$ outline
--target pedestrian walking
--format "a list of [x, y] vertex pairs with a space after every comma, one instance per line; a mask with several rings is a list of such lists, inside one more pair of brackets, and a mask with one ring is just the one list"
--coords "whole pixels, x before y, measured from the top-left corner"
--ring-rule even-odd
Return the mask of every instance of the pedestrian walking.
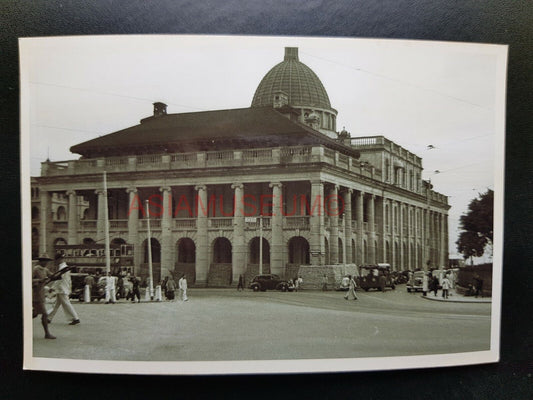
[[[48, 323], [51, 323], [56, 313], [61, 306], [63, 311], [70, 321], [69, 325], [76, 325], [80, 323], [80, 320], [74, 308], [70, 302], [69, 296], [71, 292], [72, 285], [70, 272], [68, 271], [61, 275], [61, 279], [57, 280], [54, 287], [56, 292], [56, 301], [53, 310], [48, 316]], [[63, 254], [59, 253], [55, 257], [55, 262], [58, 266], [58, 271], [64, 270], [67, 266]]]
[[447, 275], [445, 276], [444, 276], [441, 283], [442, 285], [442, 297], [446, 299], [448, 299], [448, 293], [450, 286], [450, 282]]
[[41, 320], [45, 335], [45, 339], [56, 339], [56, 337], [50, 333], [48, 326], [48, 317], [45, 305], [45, 293], [44, 286], [50, 281], [52, 274], [46, 266], [52, 259], [45, 254], [38, 258], [38, 264], [34, 266], [32, 273], [32, 302], [33, 310], [32, 315], [34, 319], [39, 315], [41, 315]]
[[188, 301], [187, 292], [187, 281], [185, 275], [184, 276], [183, 274], [178, 283], [178, 286], [180, 290], [180, 296], [183, 301]]
[[432, 291], [434, 292], [434, 296], [437, 296], [437, 294], [439, 286], [439, 280], [437, 276], [434, 276], [432, 280]]
[[120, 299], [125, 298], [125, 291], [124, 280], [122, 275], [119, 275], [116, 282], [117, 288], [117, 297]]
[[427, 295], [429, 284], [429, 278], [427, 273], [424, 273], [422, 281], [422, 286], [423, 296], [426, 297]]
[[483, 286], [483, 281], [479, 275], [479, 274], [475, 273], [474, 278], [475, 296], [477, 298], [480, 294], [482, 298], [483, 296], [482, 290]]
[[297, 292], [299, 288], [299, 282], [298, 277], [295, 277], [293, 281], [294, 281], [294, 291]]
[[298, 288], [301, 290], [303, 287], [303, 280], [301, 276], [301, 274], [298, 278]]
[[322, 278], [322, 291], [327, 291], [327, 284], [328, 280], [326, 274], [324, 274]]
[[161, 286], [161, 290], [163, 294], [164, 294], [168, 301], [167, 292], [167, 285], [166, 287], [169, 278], [167, 275], [160, 284]]
[[173, 301], [175, 300], [175, 296], [176, 284], [172, 277], [167, 277], [165, 280], [165, 295], [168, 301]]
[[345, 296], [344, 295], [345, 300], [349, 300], [350, 295], [351, 295], [355, 298], [352, 300], [357, 300], [358, 298], [355, 293], [356, 283], [352, 276], [350, 274], [349, 276], [349, 289]]
[[237, 289], [239, 291], [243, 291], [244, 287], [244, 280], [242, 275], [243, 274], [239, 275], [239, 277]]
[[130, 279], [131, 283], [132, 281], [131, 301], [134, 302], [135, 302], [135, 298], [137, 297], [137, 302], [141, 303], [140, 302], [141, 297], [139, 287], [140, 283], [139, 278], [137, 278], [134, 274]]
[[116, 278], [110, 274], [112, 273], [110, 272], [109, 271], [106, 277], [105, 296], [105, 303], [108, 304], [110, 303], [114, 304], [116, 301]]

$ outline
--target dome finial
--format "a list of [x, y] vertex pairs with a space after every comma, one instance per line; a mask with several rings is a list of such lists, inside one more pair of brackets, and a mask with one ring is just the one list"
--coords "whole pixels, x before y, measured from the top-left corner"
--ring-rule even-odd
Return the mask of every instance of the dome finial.
[[299, 61], [298, 52], [298, 47], [285, 47], [285, 52], [284, 61], [295, 60], [295, 61]]

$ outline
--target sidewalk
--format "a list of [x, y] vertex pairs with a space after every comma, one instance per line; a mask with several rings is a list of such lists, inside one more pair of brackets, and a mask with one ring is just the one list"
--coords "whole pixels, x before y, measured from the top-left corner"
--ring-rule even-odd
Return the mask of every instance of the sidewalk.
[[448, 299], [444, 299], [442, 296], [442, 290], [438, 290], [437, 296], [434, 296], [433, 292], [429, 292], [425, 298], [422, 294], [421, 296], [422, 298], [426, 300], [445, 302], [466, 303], [491, 303], [491, 297], [484, 297], [466, 296], [460, 295], [456, 293], [454, 289], [450, 289]]

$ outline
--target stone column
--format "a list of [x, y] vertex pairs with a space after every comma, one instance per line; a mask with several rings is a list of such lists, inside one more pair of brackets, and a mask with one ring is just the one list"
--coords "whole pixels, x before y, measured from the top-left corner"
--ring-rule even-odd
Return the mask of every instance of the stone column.
[[404, 265], [404, 238], [405, 240], [404, 230], [405, 222], [403, 216], [404, 204], [400, 202], [399, 203], [399, 208], [398, 206], [399, 216], [399, 239], [400, 265], [402, 270], [408, 269], [406, 265]]
[[103, 243], [105, 236], [105, 214], [107, 211], [105, 205], [105, 196], [107, 196], [107, 192], [101, 189], [94, 191], [98, 196], [97, 220], [97, 230], [96, 241]]
[[51, 247], [48, 244], [48, 233], [52, 230], [51, 205], [50, 193], [46, 190], [40, 189], [40, 201], [41, 205], [40, 214], [40, 240], [39, 251], [40, 255], [47, 252], [49, 256], [53, 256]]
[[310, 251], [311, 252], [310, 261], [312, 265], [322, 265], [325, 255], [325, 251], [323, 235], [323, 207], [324, 193], [323, 182], [319, 181], [311, 181], [311, 194], [310, 205], [311, 209], [310, 222], [310, 232], [311, 236]]
[[415, 206], [413, 211], [414, 213], [414, 241], [413, 239], [414, 245], [414, 256], [413, 254], [414, 264], [415, 268], [419, 268], [420, 264], [420, 261], [418, 257], [418, 248], [419, 237], [420, 233], [418, 229], [419, 223], [419, 208]]
[[363, 212], [364, 192], [360, 191], [356, 193], [356, 205], [355, 203], [356, 210], [357, 230], [358, 238], [358, 242], [357, 247], [359, 247], [359, 250], [357, 259], [357, 263], [360, 265], [367, 260], [363, 260], [364, 244], [364, 239], [363, 218], [364, 220]]
[[68, 190], [66, 193], [69, 199], [68, 218], [68, 245], [78, 244], [78, 226], [79, 222], [78, 211], [78, 204], [76, 192], [75, 190]]
[[279, 182], [273, 182], [269, 184], [273, 191], [273, 210], [271, 219], [272, 239], [270, 257], [270, 263], [271, 273], [283, 276], [285, 275], [285, 269], [283, 265], [283, 252], [284, 248], [283, 243], [283, 235], [282, 222], [283, 218], [281, 206], [282, 188], [282, 184]]
[[348, 188], [343, 192], [344, 210], [344, 220], [345, 248], [345, 263], [352, 263], [352, 226], [351, 224], [352, 218], [351, 197], [353, 190]]
[[245, 220], [243, 200], [244, 192], [244, 185], [241, 183], [235, 183], [230, 186], [234, 191], [234, 206], [233, 229], [232, 263], [232, 267], [233, 275], [232, 282], [237, 283], [240, 275], [246, 273], [247, 259], [247, 249], [244, 238]]
[[125, 191], [129, 194], [128, 217], [128, 244], [132, 244], [134, 247], [134, 263], [135, 273], [140, 274], [141, 246], [138, 242], [138, 222], [139, 212], [138, 208], [143, 206], [138, 197], [138, 192], [136, 188], [129, 188]]
[[441, 214], [442, 219], [441, 234], [441, 238], [442, 248], [441, 253], [442, 265], [447, 266], [449, 261], [448, 252], [448, 231], [447, 227], [448, 223], [448, 215], [446, 214]]
[[394, 270], [401, 270], [400, 265], [397, 264], [396, 246], [395, 247], [396, 239], [396, 233], [395, 231], [396, 227], [395, 212], [396, 205], [394, 200], [390, 200], [390, 219], [391, 239], [390, 243], [391, 249], [391, 264]]
[[[197, 204], [197, 235], [196, 258], [196, 284], [206, 284], [209, 267], [208, 252], [209, 248], [208, 239], [208, 216], [207, 189], [206, 185], [199, 185], [194, 188], [198, 191]], [[202, 207], [206, 208], [204, 213]]]
[[368, 217], [369, 233], [368, 237], [369, 243], [369, 258], [372, 263], [376, 263], [376, 251], [375, 240], [376, 236], [375, 227], [375, 195], [370, 193], [369, 198], [369, 219]]
[[162, 278], [175, 268], [174, 262], [174, 247], [172, 237], [172, 203], [171, 194], [172, 192], [170, 187], [160, 187], [160, 191], [163, 195], [161, 223], [161, 278]]
[[[339, 248], [338, 244], [339, 234], [338, 219], [338, 215], [328, 215], [330, 222], [330, 239], [329, 243], [330, 249], [330, 264], [337, 264], [339, 261]], [[338, 185], [333, 185], [330, 190], [329, 195], [326, 202], [331, 204], [333, 206], [334, 202], [338, 200]], [[328, 204], [325, 204], [325, 209], [329, 210]], [[332, 214], [329, 211], [328, 214]]]
[[411, 245], [412, 241], [412, 235], [411, 231], [412, 227], [411, 214], [412, 207], [408, 204], [406, 204], [407, 216], [406, 226], [407, 228], [407, 232], [406, 236], [407, 240], [407, 268], [410, 270], [414, 270], [412, 263]]

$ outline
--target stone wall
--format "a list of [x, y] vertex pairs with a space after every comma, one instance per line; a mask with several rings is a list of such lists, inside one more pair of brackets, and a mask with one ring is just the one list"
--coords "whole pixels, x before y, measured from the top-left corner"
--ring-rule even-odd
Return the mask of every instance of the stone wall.
[[232, 284], [232, 263], [218, 263], [216, 264], [211, 264], [209, 270], [207, 281], [207, 287], [230, 287]]
[[188, 286], [194, 286], [196, 282], [195, 281], [196, 276], [195, 271], [195, 263], [176, 263], [175, 268], [173, 272], [173, 278], [177, 284], [178, 281], [183, 274], [186, 277]]

